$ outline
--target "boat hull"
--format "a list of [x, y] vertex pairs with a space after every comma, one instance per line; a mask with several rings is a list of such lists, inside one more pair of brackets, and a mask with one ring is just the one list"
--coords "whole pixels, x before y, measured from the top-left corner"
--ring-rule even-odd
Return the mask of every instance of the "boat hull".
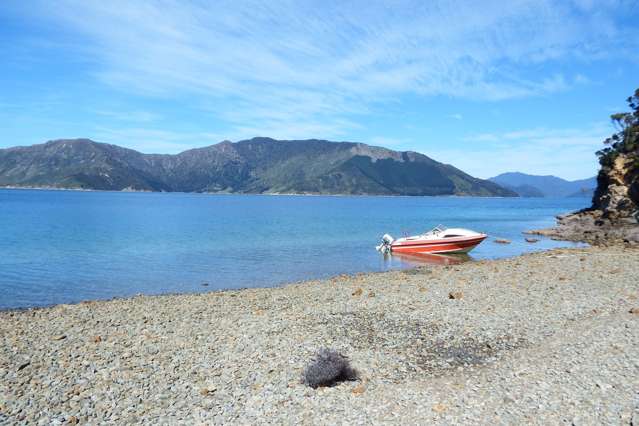
[[484, 234], [474, 237], [456, 239], [418, 240], [413, 240], [395, 243], [391, 244], [391, 252], [402, 253], [468, 253], [488, 237]]

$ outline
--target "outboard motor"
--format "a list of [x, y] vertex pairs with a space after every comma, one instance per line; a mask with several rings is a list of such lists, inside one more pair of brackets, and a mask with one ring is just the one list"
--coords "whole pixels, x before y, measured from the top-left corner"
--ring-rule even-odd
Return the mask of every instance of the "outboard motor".
[[391, 252], [391, 244], [393, 243], [394, 239], [393, 237], [388, 234], [384, 234], [381, 240], [381, 244], [376, 247], [376, 249], [382, 253], [386, 254]]

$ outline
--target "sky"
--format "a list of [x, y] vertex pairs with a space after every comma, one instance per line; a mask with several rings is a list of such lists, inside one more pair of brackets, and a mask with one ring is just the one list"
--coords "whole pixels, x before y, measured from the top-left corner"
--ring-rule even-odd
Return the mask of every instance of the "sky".
[[320, 139], [361, 142], [399, 150], [417, 151], [484, 179], [511, 170], [576, 179], [594, 176], [598, 168], [594, 153], [614, 130], [608, 116], [628, 109], [624, 101], [639, 85], [639, 0], [381, 1], [180, 1], [2, 0], [0, 8], [0, 148], [39, 143], [54, 139], [84, 137], [149, 153], [177, 153], [187, 149], [260, 136], [282, 139]]

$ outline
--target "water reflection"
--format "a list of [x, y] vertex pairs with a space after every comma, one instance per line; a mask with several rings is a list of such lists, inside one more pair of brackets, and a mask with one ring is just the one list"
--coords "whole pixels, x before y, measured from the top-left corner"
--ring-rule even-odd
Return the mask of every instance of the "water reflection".
[[419, 253], [393, 253], [393, 254], [384, 254], [384, 261], [387, 267], [387, 268], [396, 267], [407, 267], [405, 268], [429, 265], [457, 265], [472, 260], [472, 257], [465, 253], [455, 254], [441, 254]]

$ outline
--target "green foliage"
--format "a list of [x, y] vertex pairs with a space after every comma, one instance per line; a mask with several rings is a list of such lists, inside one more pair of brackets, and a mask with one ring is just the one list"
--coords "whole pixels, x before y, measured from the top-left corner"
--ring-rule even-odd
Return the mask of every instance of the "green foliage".
[[639, 150], [639, 89], [637, 89], [631, 97], [627, 98], [627, 102], [631, 110], [630, 112], [616, 113], [611, 115], [611, 119], [618, 131], [610, 137], [603, 142], [607, 147], [597, 152], [601, 166], [610, 166], [618, 156], [620, 154], [625, 154]]

